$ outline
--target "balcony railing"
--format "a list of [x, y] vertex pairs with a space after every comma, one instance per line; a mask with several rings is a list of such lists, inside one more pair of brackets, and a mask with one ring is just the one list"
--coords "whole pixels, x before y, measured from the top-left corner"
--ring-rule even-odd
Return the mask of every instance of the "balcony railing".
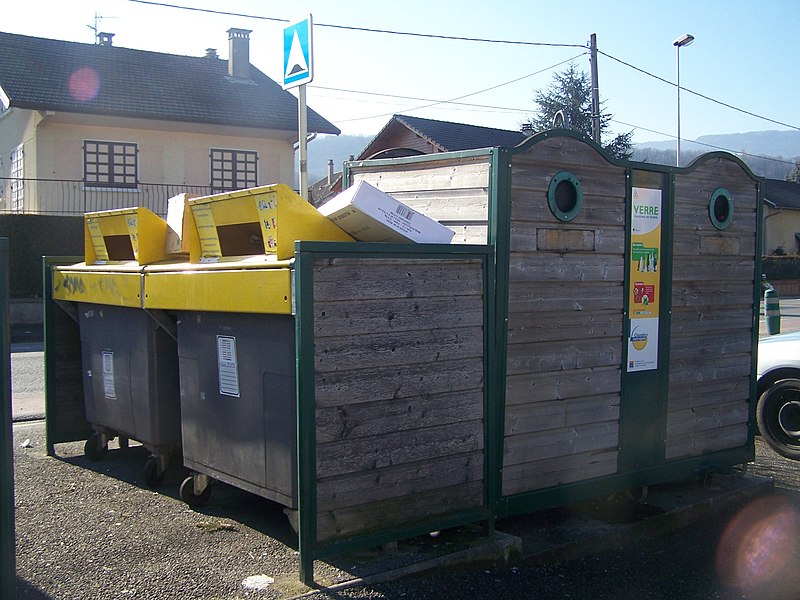
[[207, 195], [217, 191], [208, 186], [177, 184], [162, 184], [140, 183], [136, 189], [86, 187], [82, 180], [42, 179], [12, 178], [0, 177], [0, 213], [58, 214], [63, 215], [82, 215], [87, 212], [135, 207], [144, 207], [161, 216], [166, 217], [168, 199], [183, 192], [197, 196]]

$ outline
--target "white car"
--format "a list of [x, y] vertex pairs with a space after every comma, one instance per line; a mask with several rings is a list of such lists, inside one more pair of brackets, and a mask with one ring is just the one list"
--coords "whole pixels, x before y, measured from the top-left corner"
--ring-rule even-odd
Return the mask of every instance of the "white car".
[[800, 460], [800, 331], [760, 339], [758, 345], [757, 385], [758, 399], [756, 414], [759, 429], [763, 438], [772, 449], [788, 458]]

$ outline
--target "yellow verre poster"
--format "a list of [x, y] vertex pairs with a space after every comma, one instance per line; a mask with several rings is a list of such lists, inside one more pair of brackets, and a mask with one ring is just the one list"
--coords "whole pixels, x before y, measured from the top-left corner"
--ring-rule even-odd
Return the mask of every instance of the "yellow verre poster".
[[658, 334], [659, 322], [661, 238], [661, 190], [633, 187], [632, 192], [631, 219], [631, 245], [629, 269], [629, 305], [630, 309], [628, 355], [628, 372], [658, 369]]

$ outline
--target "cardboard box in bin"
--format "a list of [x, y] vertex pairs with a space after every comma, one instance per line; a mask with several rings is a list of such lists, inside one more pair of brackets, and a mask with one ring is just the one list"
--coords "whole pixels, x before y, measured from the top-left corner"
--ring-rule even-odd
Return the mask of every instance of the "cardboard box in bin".
[[188, 200], [197, 197], [186, 193], [182, 193], [168, 199], [167, 222], [168, 227], [166, 236], [165, 251], [168, 254], [174, 254], [189, 253], [189, 242], [191, 221], [188, 215], [189, 207]]
[[364, 181], [359, 181], [319, 208], [319, 212], [324, 215], [358, 241], [367, 242], [383, 242], [450, 243], [455, 233], [432, 219], [410, 208], [401, 202]]

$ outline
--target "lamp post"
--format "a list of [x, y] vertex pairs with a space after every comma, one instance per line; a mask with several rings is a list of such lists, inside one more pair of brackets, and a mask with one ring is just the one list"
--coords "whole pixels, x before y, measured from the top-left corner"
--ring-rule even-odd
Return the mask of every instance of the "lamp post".
[[681, 36], [674, 41], [673, 44], [676, 48], [676, 60], [677, 82], [677, 134], [676, 157], [676, 166], [680, 166], [681, 139], [680, 124], [680, 68], [680, 48], [689, 45], [694, 41], [695, 37], [687, 33]]

